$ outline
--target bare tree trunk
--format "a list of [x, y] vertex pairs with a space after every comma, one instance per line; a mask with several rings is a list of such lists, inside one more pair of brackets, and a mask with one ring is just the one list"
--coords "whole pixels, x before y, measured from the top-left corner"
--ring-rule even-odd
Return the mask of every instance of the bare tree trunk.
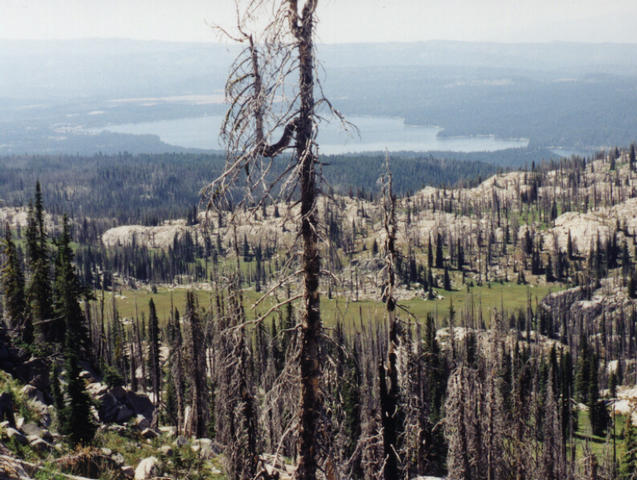
[[319, 293], [320, 255], [318, 245], [318, 223], [315, 210], [318, 193], [316, 185], [316, 156], [312, 148], [314, 107], [313, 50], [312, 36], [313, 16], [317, 1], [307, 0], [300, 18], [295, 0], [288, 0], [291, 28], [298, 42], [298, 50], [300, 70], [300, 92], [301, 106], [296, 129], [296, 151], [301, 167], [301, 226], [300, 231], [303, 243], [302, 265], [304, 281], [304, 309], [301, 327], [300, 371], [301, 375], [300, 424], [298, 443], [299, 461], [295, 476], [299, 480], [312, 480], [316, 479], [317, 461], [317, 448], [316, 441], [319, 434], [319, 411], [321, 407], [319, 348], [321, 332], [320, 301]]
[[[314, 86], [320, 83], [314, 75], [313, 31], [318, 0], [276, 0], [273, 10], [266, 8], [265, 15], [274, 13], [273, 20], [259, 35], [260, 28], [255, 28], [255, 38], [247, 32], [251, 21], [267, 2], [249, 0], [245, 12], [238, 14], [237, 34], [233, 35], [222, 28], [218, 29], [230, 38], [247, 45], [236, 61], [226, 84], [226, 95], [230, 104], [222, 130], [228, 153], [225, 171], [204, 190], [209, 207], [226, 208], [234, 202], [229, 188], [245, 178], [246, 194], [243, 205], [250, 203], [253, 193], [259, 194], [261, 207], [273, 193], [289, 199], [298, 192], [300, 196], [300, 215], [298, 230], [302, 250], [300, 264], [303, 280], [303, 306], [299, 332], [300, 392], [297, 439], [298, 463], [295, 479], [315, 480], [319, 464], [319, 449], [328, 448], [321, 439], [329, 440], [325, 430], [321, 428], [322, 405], [321, 378], [321, 328], [319, 285], [321, 262], [319, 247], [317, 204], [319, 193], [318, 151], [315, 143], [318, 119], [314, 106], [320, 101], [343, 122], [342, 117]], [[289, 148], [294, 148], [294, 153], [287, 158], [287, 166], [280, 177], [270, 181], [272, 160]], [[286, 86], [292, 85], [289, 76], [298, 69], [298, 88], [291, 101], [278, 101], [279, 96], [286, 98]], [[283, 130], [278, 142], [269, 144], [273, 132]]]
[[395, 259], [395, 240], [396, 234], [395, 201], [392, 190], [392, 180], [387, 157], [383, 202], [385, 241], [385, 256], [386, 282], [383, 294], [388, 324], [388, 343], [386, 367], [381, 363], [379, 367], [381, 415], [383, 430], [383, 441], [385, 464], [383, 475], [386, 480], [398, 479], [400, 474], [400, 459], [398, 455], [399, 448], [398, 443], [402, 427], [402, 414], [399, 403], [398, 369], [397, 364], [398, 332], [399, 327], [396, 317], [396, 301], [394, 297], [395, 277], [394, 269]]

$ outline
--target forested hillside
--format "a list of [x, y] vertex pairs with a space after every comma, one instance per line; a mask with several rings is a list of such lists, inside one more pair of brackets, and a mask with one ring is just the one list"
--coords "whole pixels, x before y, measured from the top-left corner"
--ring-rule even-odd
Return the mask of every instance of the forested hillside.
[[[42, 186], [43, 197], [50, 211], [60, 214], [66, 211], [71, 217], [109, 220], [113, 219], [120, 224], [127, 223], [155, 224], [166, 219], [182, 218], [200, 202], [200, 190], [223, 169], [225, 158], [220, 154], [178, 154], [132, 155], [123, 153], [118, 155], [74, 156], [22, 156], [0, 157], [0, 168], [4, 169], [0, 182], [0, 205], [26, 206], [30, 198], [29, 188], [39, 180]], [[498, 168], [488, 162], [488, 156], [484, 155], [482, 161], [473, 161], [469, 158], [456, 159], [412, 153], [399, 155], [392, 163], [396, 176], [396, 192], [402, 194], [427, 186], [454, 185], [461, 182], [471, 184], [496, 172]], [[377, 181], [383, 170], [384, 154], [372, 155], [323, 156], [325, 176], [332, 190], [339, 193], [364, 192], [366, 196], [378, 195]], [[275, 166], [270, 176], [279, 176], [281, 167]]]
[[[637, 168], [632, 147], [588, 159], [574, 158], [524, 171], [500, 173], [470, 188], [424, 188], [395, 199], [395, 326], [388, 331], [383, 297], [388, 233], [384, 228], [388, 205], [378, 190], [334, 196], [321, 202], [318, 214], [328, 242], [321, 252], [330, 275], [321, 278], [322, 310], [328, 340], [323, 347], [325, 407], [323, 440], [331, 466], [345, 478], [372, 478], [382, 467], [385, 412], [394, 411], [398, 469], [406, 474], [480, 478], [489, 470], [497, 478], [510, 478], [511, 472], [545, 471], [543, 478], [590, 478], [591, 467], [609, 478], [630, 472], [633, 428], [629, 422], [636, 368], [637, 336], [635, 251], [637, 199]], [[162, 222], [178, 212], [156, 209], [159, 221], [138, 227], [77, 215], [66, 227], [63, 217], [47, 209], [46, 197], [37, 191], [28, 208], [2, 208], [5, 230], [3, 263], [4, 367], [14, 378], [38, 389], [32, 394], [15, 384], [13, 406], [45, 436], [6, 444], [15, 452], [36, 460], [61, 457], [51, 469], [92, 475], [68, 449], [79, 443], [101, 446], [123, 454], [124, 464], [138, 462], [141, 455], [155, 455], [165, 476], [191, 479], [185, 459], [195, 458], [198, 478], [207, 478], [248, 469], [285, 472], [295, 451], [294, 437], [285, 432], [295, 417], [294, 327], [300, 315], [297, 285], [280, 283], [296, 266], [287, 253], [295, 242], [294, 203], [277, 203], [208, 215], [186, 206], [183, 221]], [[124, 470], [96, 449], [87, 454], [104, 479]], [[394, 338], [394, 379], [384, 378], [389, 338]], [[154, 170], [157, 189], [168, 184], [161, 174], [178, 176], [167, 161], [165, 169]], [[132, 197], [126, 185], [116, 186], [118, 172], [113, 165], [112, 196]], [[19, 421], [9, 417], [3, 435], [26, 435]], [[179, 434], [193, 439], [169, 450], [161, 448]], [[98, 405], [95, 419], [81, 405], [89, 398]], [[30, 354], [40, 363], [24, 370], [19, 362]], [[58, 383], [59, 372], [80, 378], [79, 383]], [[395, 185], [405, 173], [391, 161]], [[92, 211], [106, 213], [96, 195]], [[150, 190], [148, 200], [160, 206], [159, 195]], [[70, 410], [85, 420], [70, 423]], [[60, 319], [58, 327], [50, 326], [48, 318]]]

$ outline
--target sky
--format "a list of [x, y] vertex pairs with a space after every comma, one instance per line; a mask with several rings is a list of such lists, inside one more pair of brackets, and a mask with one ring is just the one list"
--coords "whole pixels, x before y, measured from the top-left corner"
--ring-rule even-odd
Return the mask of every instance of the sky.
[[[319, 0], [318, 40], [323, 43], [364, 42], [398, 42], [442, 40], [513, 42], [542, 42], [559, 41], [637, 43], [637, 30], [634, 26], [637, 10], [637, 0]], [[232, 27], [234, 19], [234, 0], [0, 0], [0, 38], [58, 39], [63, 38], [126, 38], [150, 40], [213, 42], [221, 39], [210, 28], [210, 24]]]

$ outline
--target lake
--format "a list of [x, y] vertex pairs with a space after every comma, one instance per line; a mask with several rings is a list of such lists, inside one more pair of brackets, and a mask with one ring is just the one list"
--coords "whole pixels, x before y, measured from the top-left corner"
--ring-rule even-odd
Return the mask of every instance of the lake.
[[[388, 151], [455, 151], [460, 152], [493, 151], [511, 148], [520, 148], [528, 146], [528, 139], [500, 139], [492, 136], [443, 137], [438, 135], [443, 129], [438, 127], [406, 125], [401, 118], [369, 116], [352, 116], [347, 119], [358, 127], [360, 136], [343, 132], [338, 122], [322, 123], [319, 128], [319, 138], [320, 152], [324, 154], [338, 154], [354, 152]], [[189, 148], [212, 149], [222, 149], [218, 137], [223, 116], [219, 115], [115, 125], [98, 129], [127, 134], [156, 134], [164, 143]]]

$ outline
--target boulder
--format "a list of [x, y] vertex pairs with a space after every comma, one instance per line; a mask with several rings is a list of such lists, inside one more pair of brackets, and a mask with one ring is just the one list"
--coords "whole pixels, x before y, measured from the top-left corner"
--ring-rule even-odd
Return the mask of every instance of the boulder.
[[97, 380], [94, 374], [87, 370], [83, 370], [79, 373], [79, 377], [89, 383], [95, 383]]
[[39, 437], [41, 436], [41, 429], [36, 424], [32, 422], [27, 422], [29, 423], [25, 423], [22, 427], [22, 431], [27, 435], [33, 435]]
[[163, 426], [159, 426], [159, 431], [164, 434], [171, 436], [175, 436], [176, 432], [176, 427], [172, 426], [167, 426], [161, 425]]
[[0, 478], [4, 480], [23, 480], [31, 478], [28, 473], [24, 468], [23, 464], [17, 459], [9, 457], [4, 457], [0, 462]]
[[198, 453], [199, 456], [206, 459], [210, 459], [216, 456], [221, 453], [221, 449], [210, 439], [206, 438], [200, 438], [192, 440], [191, 448], [194, 453]]
[[32, 436], [44, 439], [48, 442], [53, 442], [53, 437], [49, 431], [45, 429], [41, 428], [33, 422], [28, 422], [22, 426], [22, 430], [28, 437]]
[[43, 439], [38, 436], [33, 435], [29, 435], [27, 438], [31, 447], [35, 450], [42, 453], [46, 452], [50, 452], [55, 448], [52, 444]]
[[181, 448], [182, 447], [188, 443], [188, 439], [181, 435], [177, 437], [173, 443], [177, 448]]
[[139, 394], [131, 391], [127, 391], [125, 401], [126, 405], [133, 410], [136, 414], [140, 414], [147, 418], [150, 421], [152, 421], [153, 415], [155, 410], [154, 406], [147, 395]]
[[140, 462], [135, 470], [134, 480], [148, 480], [161, 474], [161, 462], [156, 457], [152, 456], [144, 459], [140, 461]]
[[119, 405], [117, 409], [114, 421], [118, 423], [122, 424], [126, 422], [132, 418], [134, 414], [134, 411], [123, 405]]
[[37, 400], [32, 400], [31, 403], [32, 409], [36, 411], [39, 415], [39, 424], [45, 427], [49, 427], [52, 421], [50, 411], [50, 407], [44, 403]]
[[56, 462], [61, 470], [66, 473], [93, 478], [101, 477], [106, 471], [115, 471], [120, 468], [110, 457], [103, 454], [99, 449], [91, 448], [86, 448], [74, 452], [58, 459]]
[[131, 466], [123, 466], [122, 468], [121, 466], [121, 471], [125, 478], [133, 479], [135, 474], [135, 469]]
[[127, 431], [127, 427], [117, 424], [111, 424], [103, 427], [108, 431], [116, 433], [120, 435], [124, 435]]
[[21, 393], [27, 398], [31, 400], [36, 400], [42, 403], [46, 403], [44, 394], [42, 392], [32, 385], [28, 384], [21, 389]]
[[44, 358], [37, 358], [33, 357], [21, 363], [16, 363], [13, 372], [13, 376], [23, 382], [31, 385], [41, 392], [46, 392], [50, 391], [49, 379], [50, 367], [48, 361]]
[[146, 428], [142, 430], [140, 434], [142, 438], [149, 440], [151, 440], [159, 437], [159, 433], [154, 430], [150, 428]]
[[91, 383], [88, 383], [86, 387], [87, 392], [92, 396], [97, 399], [103, 398], [101, 397], [108, 392], [108, 387], [106, 384], [99, 382], [95, 382]]
[[159, 449], [160, 454], [164, 456], [169, 457], [173, 455], [174, 453], [174, 451], [171, 445], [162, 445]]
[[140, 430], [147, 430], [150, 426], [150, 422], [145, 416], [141, 414], [137, 414], [133, 419], [132, 422], [135, 427]]
[[8, 440], [16, 442], [22, 445], [26, 445], [27, 441], [26, 437], [19, 431], [14, 428], [10, 427], [5, 430], [5, 435]]
[[99, 404], [98, 413], [100, 421], [104, 423], [118, 423], [120, 424], [128, 422], [131, 418], [136, 417], [135, 423], [141, 429], [149, 427], [154, 413], [154, 406], [146, 395], [139, 394], [126, 390], [121, 387], [115, 387], [106, 391], [100, 388], [92, 387], [90, 391], [95, 392], [100, 392], [96, 396]]

